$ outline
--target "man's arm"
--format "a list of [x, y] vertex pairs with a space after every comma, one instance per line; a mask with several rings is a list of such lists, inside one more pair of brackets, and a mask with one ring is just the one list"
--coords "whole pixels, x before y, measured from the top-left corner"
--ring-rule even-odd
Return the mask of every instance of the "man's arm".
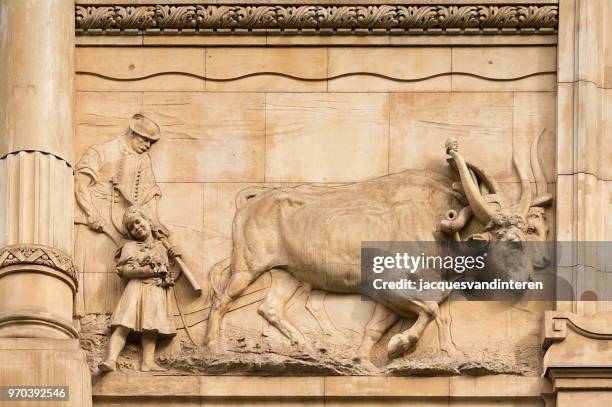
[[77, 173], [75, 179], [75, 194], [77, 202], [86, 214], [88, 226], [93, 230], [100, 232], [102, 231], [105, 225], [103, 220], [98, 213], [93, 202], [89, 189], [89, 185], [91, 184], [92, 180], [87, 174]]
[[155, 237], [159, 239], [159, 238], [163, 237], [168, 238], [170, 235], [170, 233], [166, 226], [162, 224], [159, 218], [158, 209], [158, 200], [160, 199], [160, 195], [156, 195], [154, 198], [149, 201], [147, 205], [148, 205], [151, 218], [152, 228], [155, 233]]

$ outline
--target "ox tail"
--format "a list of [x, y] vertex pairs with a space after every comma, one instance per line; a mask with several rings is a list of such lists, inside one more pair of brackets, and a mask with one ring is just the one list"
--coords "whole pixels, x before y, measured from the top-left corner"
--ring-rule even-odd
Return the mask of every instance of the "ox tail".
[[235, 203], [238, 210], [249, 200], [271, 189], [270, 187], [265, 187], [251, 186], [253, 187], [248, 187], [240, 191], [236, 196]]
[[231, 276], [231, 258], [227, 257], [214, 265], [210, 271], [208, 275], [209, 283], [211, 290], [210, 294], [214, 294], [218, 297], [222, 295], [224, 291]]

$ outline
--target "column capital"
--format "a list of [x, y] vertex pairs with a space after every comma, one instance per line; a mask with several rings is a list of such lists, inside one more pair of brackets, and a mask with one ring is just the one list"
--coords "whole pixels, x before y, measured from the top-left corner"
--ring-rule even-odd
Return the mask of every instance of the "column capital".
[[[66, 277], [59, 277], [65, 281], [68, 276], [70, 286], [75, 292], [78, 288], [78, 274], [77, 269], [71, 258], [60, 250], [52, 247], [42, 245], [30, 244], [18, 244], [4, 247], [0, 249], [0, 279], [4, 275], [11, 272], [15, 272], [24, 269], [20, 266], [42, 266], [37, 269], [44, 273], [46, 269], [52, 269], [45, 274], [51, 274], [56, 275], [52, 271], [58, 271]], [[31, 271], [33, 267], [28, 267], [27, 270]]]

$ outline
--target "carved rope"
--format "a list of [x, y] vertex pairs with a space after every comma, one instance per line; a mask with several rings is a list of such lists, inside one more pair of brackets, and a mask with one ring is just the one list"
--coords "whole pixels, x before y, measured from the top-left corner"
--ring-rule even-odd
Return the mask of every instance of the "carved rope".
[[503, 33], [551, 34], [556, 32], [558, 24], [558, 5], [466, 5], [462, 6], [432, 5], [417, 6], [380, 4], [376, 5], [323, 6], [319, 5], [184, 5], [100, 6], [80, 5], [75, 7], [77, 34], [129, 34], [146, 33], [172, 34], [181, 33], [185, 34], [240, 33], [253, 30], [281, 34], [294, 34], [298, 32], [316, 34], [334, 33], [343, 34], [361, 33], [434, 34]]
[[69, 256], [58, 250], [51, 247], [40, 245], [29, 244], [27, 245], [17, 245], [4, 247], [0, 249], [0, 269], [10, 266], [19, 265], [37, 265], [50, 267], [66, 275], [72, 279], [74, 283], [78, 286], [77, 269]]

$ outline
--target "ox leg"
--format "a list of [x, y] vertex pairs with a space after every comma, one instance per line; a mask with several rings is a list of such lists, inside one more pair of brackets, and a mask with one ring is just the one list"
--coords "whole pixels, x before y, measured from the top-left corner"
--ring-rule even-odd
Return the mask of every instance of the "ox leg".
[[285, 312], [285, 307], [291, 298], [295, 293], [300, 284], [292, 275], [285, 271], [280, 269], [270, 269], [272, 279], [270, 288], [263, 302], [258, 309], [259, 314], [280, 331], [283, 335], [287, 337], [293, 345], [296, 345], [303, 350], [313, 354], [313, 349], [309, 342], [298, 328], [293, 325], [286, 317]]
[[369, 362], [371, 350], [380, 339], [398, 320], [399, 316], [383, 305], [377, 302], [372, 316], [365, 328], [361, 344], [359, 348], [357, 357], [354, 360], [367, 364], [372, 364]]
[[324, 334], [336, 337], [342, 335], [334, 325], [328, 315], [325, 309], [324, 301], [326, 294], [324, 291], [314, 290], [310, 287], [304, 287], [307, 295], [307, 301], [305, 307], [315, 320]]
[[450, 299], [448, 299], [440, 305], [440, 312], [435, 319], [438, 329], [438, 337], [441, 350], [449, 356], [458, 356], [462, 354], [456, 347], [452, 340], [450, 322], [451, 324], [450, 313]]
[[256, 276], [248, 272], [239, 272], [232, 275], [228, 284], [224, 291], [221, 295], [215, 296], [213, 302], [209, 316], [205, 344], [209, 351], [213, 353], [219, 353], [223, 350], [220, 344], [220, 332], [221, 322], [231, 303], [246, 289]]
[[431, 321], [439, 317], [440, 311], [437, 301], [414, 301], [411, 305], [416, 308], [418, 318], [411, 328], [401, 333], [394, 335], [389, 342], [388, 347], [388, 355], [391, 360], [398, 357], [409, 351], [413, 350], [416, 344]]

